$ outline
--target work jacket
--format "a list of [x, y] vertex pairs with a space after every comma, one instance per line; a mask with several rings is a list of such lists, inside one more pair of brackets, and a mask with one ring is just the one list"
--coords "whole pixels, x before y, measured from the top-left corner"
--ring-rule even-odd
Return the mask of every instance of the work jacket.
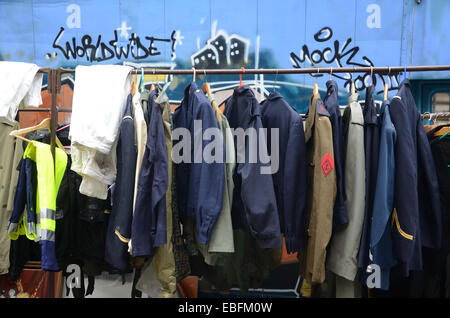
[[[305, 235], [306, 223], [307, 178], [307, 165], [306, 146], [302, 118], [284, 99], [279, 93], [273, 91], [261, 105], [261, 118], [263, 127], [267, 129], [267, 143], [268, 153], [272, 156], [272, 160], [276, 160], [275, 155], [271, 151], [273, 147], [278, 147], [279, 159], [278, 157], [279, 166], [277, 172], [272, 175], [280, 221], [281, 231], [284, 235], [288, 253], [296, 252], [304, 248], [306, 239]], [[272, 140], [271, 129], [278, 129], [278, 140]]]
[[127, 99], [127, 103], [120, 127], [119, 135], [116, 152], [117, 152], [117, 175], [114, 190], [115, 195], [113, 196], [112, 209], [108, 224], [108, 230], [105, 245], [105, 261], [121, 271], [125, 271], [129, 265], [128, 243], [131, 238], [131, 231], [133, 212], [134, 189], [137, 154], [135, 143], [135, 131], [134, 122], [131, 109], [132, 98], [131, 93]]
[[348, 99], [348, 105], [345, 110], [343, 118], [344, 125], [343, 130], [346, 131], [344, 143], [345, 155], [345, 172], [344, 176], [345, 184], [345, 200], [346, 210], [348, 214], [348, 224], [335, 227], [330, 243], [327, 260], [327, 268], [336, 274], [350, 281], [354, 281], [358, 270], [357, 261], [357, 256], [359, 249], [364, 217], [365, 197], [365, 165], [364, 142], [364, 120], [361, 107], [358, 102], [359, 94], [353, 94]]
[[364, 122], [364, 138], [365, 160], [365, 174], [366, 178], [365, 199], [365, 214], [358, 258], [358, 265], [362, 270], [364, 272], [369, 264], [370, 231], [374, 198], [378, 169], [379, 144], [380, 140], [380, 128], [374, 101], [374, 93], [375, 87], [372, 85], [367, 88], [365, 102], [363, 110]]
[[325, 279], [325, 269], [326, 251], [332, 232], [333, 209], [337, 192], [336, 177], [336, 171], [334, 167], [334, 155], [333, 146], [332, 129], [329, 117], [330, 115], [324, 106], [319, 94], [317, 94], [311, 97], [308, 113], [308, 117], [305, 124], [305, 138], [307, 146], [308, 164], [308, 184], [310, 185], [308, 193], [308, 214], [307, 241], [306, 248], [299, 253], [300, 267], [300, 275], [309, 283], [322, 283]]
[[[257, 149], [251, 149], [249, 141], [244, 143], [235, 136], [236, 167], [233, 175], [234, 189], [232, 208], [232, 217], [233, 229], [249, 230], [261, 248], [280, 248], [282, 244], [280, 225], [272, 177], [271, 175], [262, 173], [262, 168], [270, 169], [270, 164], [263, 164], [257, 154], [253, 153]], [[258, 147], [265, 147], [264, 151], [267, 151], [267, 145], [264, 139], [259, 137], [263, 132], [261, 119], [260, 106], [251, 89], [247, 85], [234, 89], [233, 94], [227, 102], [225, 107], [224, 114], [228, 120], [230, 128], [235, 129], [241, 128], [245, 132], [254, 132], [253, 138], [258, 139]], [[257, 158], [252, 162], [248, 159], [252, 156]]]
[[392, 121], [397, 131], [397, 141], [395, 145], [395, 193], [393, 219], [394, 225], [392, 236], [394, 252], [395, 257], [400, 261], [403, 275], [408, 276], [410, 270], [422, 270], [422, 247], [438, 249], [441, 245], [442, 231], [442, 225], [439, 189], [435, 166], [431, 151], [429, 142], [425, 133], [420, 114], [417, 109], [411, 90], [409, 80], [405, 79], [400, 85], [397, 94], [392, 98], [390, 109]]
[[148, 256], [153, 254], [153, 248], [167, 243], [166, 212], [166, 192], [169, 186], [168, 167], [168, 159], [166, 147], [166, 140], [162, 116], [162, 111], [160, 105], [155, 102], [156, 96], [156, 90], [150, 93], [148, 101], [148, 112], [149, 120], [146, 146], [139, 175], [138, 186], [138, 192], [136, 198], [134, 215], [133, 215], [131, 236], [132, 238], [132, 254], [134, 257], [141, 256]]
[[337, 183], [337, 191], [333, 215], [333, 225], [348, 224], [348, 218], [345, 203], [344, 172], [344, 162], [343, 139], [342, 118], [338, 102], [338, 88], [337, 84], [333, 79], [326, 82], [327, 88], [327, 92], [323, 102], [324, 105], [330, 115], [330, 121], [332, 128], [332, 132], [334, 155]]
[[[187, 141], [175, 139], [181, 136], [174, 136], [173, 149], [174, 155], [180, 156], [180, 150], [190, 162], [183, 161], [176, 164], [176, 175], [180, 217], [183, 223], [187, 218], [196, 220], [198, 239], [201, 244], [208, 244], [212, 230], [218, 219], [222, 206], [225, 173], [224, 168], [224, 157], [208, 162], [204, 152], [207, 145], [213, 141], [208, 141], [205, 132], [210, 128], [215, 128], [214, 144], [222, 148], [222, 155], [225, 156], [225, 149], [222, 137], [218, 128], [214, 112], [207, 98], [193, 81], [185, 90], [183, 99], [180, 105], [175, 111], [173, 117], [174, 129], [183, 128], [189, 131], [191, 140], [190, 149], [179, 149]], [[179, 139], [189, 137], [185, 136]]]
[[394, 203], [395, 169], [395, 154], [394, 149], [397, 136], [396, 130], [391, 120], [389, 102], [384, 102], [381, 108], [379, 117], [381, 126], [378, 161], [378, 171], [377, 176], [372, 219], [370, 231], [370, 250], [373, 257], [372, 263], [380, 266], [381, 272], [381, 289], [387, 290], [389, 286], [390, 269], [396, 264], [392, 248], [391, 227], [389, 222], [393, 209]]

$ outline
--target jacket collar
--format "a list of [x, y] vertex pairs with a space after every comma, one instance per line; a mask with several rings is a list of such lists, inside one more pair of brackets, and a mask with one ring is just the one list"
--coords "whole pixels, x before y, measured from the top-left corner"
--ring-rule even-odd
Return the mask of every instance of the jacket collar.
[[244, 86], [235, 88], [235, 89], [233, 93], [233, 97], [234, 99], [239, 98], [244, 98], [248, 101], [249, 105], [249, 109], [248, 109], [250, 117], [259, 116], [260, 116], [260, 109], [259, 104], [255, 97], [253, 92], [250, 88], [249, 86], [245, 85]]
[[267, 100], [274, 101], [274, 100], [282, 98], [281, 94], [277, 92], [271, 92], [267, 98]]
[[360, 96], [359, 93], [355, 93], [351, 95], [348, 98], [348, 104], [355, 103], [353, 102], [358, 102]]
[[328, 90], [327, 95], [332, 95], [330, 94], [336, 93], [337, 95], [338, 90], [338, 86], [336, 81], [332, 80], [328, 80], [326, 83], [327, 89]]
[[409, 88], [411, 87], [410, 82], [411, 81], [407, 78], [405, 78], [400, 84], [398, 90], [399, 88], [399, 90], [405, 86]]

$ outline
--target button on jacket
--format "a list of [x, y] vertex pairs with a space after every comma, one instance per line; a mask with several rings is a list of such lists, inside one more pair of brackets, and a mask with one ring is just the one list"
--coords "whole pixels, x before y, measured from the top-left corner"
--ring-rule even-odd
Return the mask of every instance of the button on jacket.
[[[357, 259], [364, 218], [365, 198], [365, 165], [364, 142], [364, 120], [361, 106], [358, 102], [359, 94], [352, 94], [348, 100], [348, 105], [345, 110], [343, 120], [348, 125], [345, 141], [345, 172], [344, 176], [345, 180], [345, 203], [349, 221], [347, 225], [336, 227], [331, 240], [327, 260], [327, 268], [336, 274], [352, 282], [354, 281], [358, 270]], [[349, 283], [349, 288], [353, 288], [353, 284]]]
[[[306, 239], [305, 235], [306, 223], [307, 171], [307, 161], [306, 146], [302, 118], [284, 99], [279, 93], [273, 91], [261, 105], [261, 117], [263, 127], [267, 129], [267, 142], [269, 155], [274, 155], [269, 153], [273, 147], [278, 147], [279, 155], [279, 168], [277, 172], [272, 175], [280, 220], [281, 230], [285, 237], [287, 252], [289, 253], [296, 252], [304, 248]], [[279, 139], [276, 144], [272, 145], [271, 132], [271, 128], [278, 129], [279, 133]]]
[[[200, 154], [202, 158], [196, 158], [194, 150], [195, 146], [202, 151], [211, 142], [205, 139], [204, 133], [209, 128], [214, 128], [219, 132], [214, 112], [207, 98], [202, 91], [198, 89], [196, 83], [192, 82], [185, 90], [183, 99], [180, 105], [175, 111], [173, 117], [173, 124], [175, 129], [180, 128], [185, 128], [190, 132], [191, 144], [189, 151], [190, 159], [192, 163], [181, 162], [176, 165], [176, 176], [178, 191], [180, 216], [183, 222], [188, 218], [196, 220], [199, 242], [202, 244], [208, 244], [212, 230], [217, 221], [222, 207], [224, 180], [225, 175], [224, 170], [224, 161], [222, 157], [220, 162], [215, 162], [207, 163], [203, 155]], [[194, 121], [200, 121], [202, 129], [201, 136], [194, 129]], [[222, 154], [225, 155], [224, 144], [221, 136], [214, 135], [214, 138], [220, 138], [214, 142], [219, 144], [223, 147]], [[180, 141], [174, 141], [174, 152], [178, 154], [175, 148]], [[199, 142], [201, 137], [201, 149]]]
[[308, 163], [308, 179], [310, 186], [308, 194], [308, 217], [307, 242], [306, 249], [299, 254], [300, 266], [300, 275], [309, 283], [322, 283], [325, 279], [325, 271], [326, 249], [330, 239], [332, 231], [333, 209], [335, 201], [337, 189], [336, 180], [336, 171], [334, 168], [334, 157], [332, 133], [332, 129], [329, 117], [330, 115], [324, 106], [319, 94], [311, 97], [308, 115], [305, 125], [305, 140], [307, 145]]
[[332, 126], [334, 157], [337, 182], [337, 192], [333, 215], [333, 225], [348, 224], [348, 218], [344, 200], [345, 191], [344, 184], [344, 164], [343, 141], [342, 118], [338, 102], [338, 88], [337, 84], [333, 79], [326, 82], [327, 88], [327, 94], [323, 101], [325, 107], [330, 115], [330, 121]]
[[397, 95], [392, 98], [390, 109], [392, 121], [396, 128], [397, 134], [397, 141], [395, 145], [395, 196], [393, 217], [394, 221], [393, 238], [394, 253], [397, 259], [401, 261], [402, 273], [407, 276], [410, 270], [422, 270], [422, 247], [435, 248], [441, 248], [442, 227], [439, 188], [435, 167], [429, 143], [426, 136], [421, 119], [411, 92], [409, 80], [405, 79], [400, 85]]
[[365, 102], [363, 110], [364, 122], [364, 137], [365, 159], [366, 190], [365, 201], [365, 212], [363, 229], [358, 257], [358, 265], [365, 272], [366, 268], [369, 264], [370, 229], [375, 190], [378, 170], [378, 161], [380, 134], [380, 128], [373, 96], [374, 94], [375, 87], [372, 85], [367, 88]]
[[149, 121], [146, 146], [145, 150], [138, 182], [138, 193], [136, 197], [135, 209], [132, 222], [132, 254], [134, 257], [152, 255], [154, 247], [166, 244], [167, 240], [166, 217], [166, 192], [169, 186], [168, 167], [168, 161], [164, 128], [161, 109], [160, 105], [155, 102], [156, 96], [156, 91], [151, 91], [148, 102], [148, 109]]
[[378, 169], [370, 234], [370, 250], [373, 256], [373, 263], [381, 267], [381, 289], [387, 290], [389, 286], [390, 269], [396, 264], [392, 248], [391, 227], [389, 221], [393, 210], [394, 202], [395, 170], [395, 159], [394, 148], [397, 136], [396, 130], [391, 120], [389, 102], [384, 102], [381, 108], [379, 117], [381, 126], [378, 162]]
[[131, 229], [133, 213], [134, 190], [137, 155], [137, 150], [135, 144], [135, 130], [131, 107], [132, 107], [132, 95], [130, 94], [127, 99], [125, 111], [120, 126], [119, 137], [117, 147], [117, 176], [115, 184], [111, 215], [109, 216], [108, 231], [105, 246], [105, 261], [121, 271], [125, 271], [129, 265], [128, 243], [131, 238]]
[[[282, 243], [279, 219], [275, 195], [272, 178], [271, 174], [261, 174], [261, 167], [269, 168], [267, 164], [263, 164], [257, 154], [250, 154], [250, 146], [248, 141], [243, 146], [241, 141], [238, 142], [236, 136], [234, 137], [236, 154], [238, 159], [233, 177], [235, 187], [233, 196], [232, 215], [233, 229], [238, 229], [249, 230], [261, 248], [282, 248]], [[245, 131], [255, 130], [255, 136], [259, 141], [259, 136], [262, 132], [261, 128], [263, 128], [261, 120], [260, 106], [251, 90], [248, 86], [244, 86], [235, 89], [232, 96], [228, 101], [225, 108], [224, 113], [228, 120], [231, 129], [241, 128]], [[257, 159], [255, 163], [249, 162], [249, 155], [256, 155]], [[257, 146], [262, 147], [267, 147], [266, 143], [262, 142]], [[245, 158], [245, 160], [239, 160], [239, 158]]]

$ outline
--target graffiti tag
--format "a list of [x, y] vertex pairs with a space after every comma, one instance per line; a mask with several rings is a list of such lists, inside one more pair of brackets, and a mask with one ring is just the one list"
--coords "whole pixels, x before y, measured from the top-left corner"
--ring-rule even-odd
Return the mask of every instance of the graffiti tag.
[[[112, 40], [106, 41], [102, 40], [102, 36], [98, 35], [95, 40], [88, 34], [82, 36], [79, 43], [74, 36], [70, 41], [66, 41], [64, 45], [59, 45], [65, 30], [61, 26], [59, 31], [53, 42], [52, 47], [60, 51], [66, 60], [81, 58], [85, 57], [88, 62], [100, 62], [112, 59], [128, 59], [130, 55], [134, 60], [139, 60], [147, 58], [150, 56], [156, 56], [162, 54], [157, 45], [160, 43], [171, 43], [171, 51], [172, 57], [175, 57], [175, 49], [178, 39], [179, 32], [175, 30], [171, 33], [170, 38], [158, 38], [151, 36], [145, 36], [143, 41], [136, 33], [132, 33], [125, 41], [119, 41], [118, 30], [114, 30], [114, 36]], [[56, 53], [46, 55], [47, 58], [56, 57]]]
[[[303, 45], [299, 55], [291, 51], [290, 56], [294, 68], [301, 68], [301, 63], [307, 62], [311, 68], [320, 63], [330, 64], [335, 63], [340, 67], [347, 66], [366, 67], [375, 65], [367, 56], [362, 56], [361, 62], [357, 62], [355, 58], [361, 49], [357, 46], [351, 46], [353, 40], [349, 38], [341, 45], [340, 40], [334, 40], [331, 45], [321, 49], [316, 49], [311, 51], [307, 44]], [[379, 74], [373, 74], [372, 79], [369, 72], [362, 75], [355, 73], [341, 73], [333, 74], [334, 77], [345, 80], [344, 87], [349, 91], [354, 81], [356, 90], [360, 91], [371, 85], [371, 81], [375, 87], [377, 85], [377, 77], [383, 84], [388, 83], [390, 91], [398, 88], [398, 74], [391, 74], [385, 77]], [[324, 27], [314, 34], [314, 40], [320, 43], [330, 41], [333, 35], [333, 30], [329, 27]], [[310, 73], [312, 77], [321, 77], [325, 74], [316, 73], [318, 74]]]

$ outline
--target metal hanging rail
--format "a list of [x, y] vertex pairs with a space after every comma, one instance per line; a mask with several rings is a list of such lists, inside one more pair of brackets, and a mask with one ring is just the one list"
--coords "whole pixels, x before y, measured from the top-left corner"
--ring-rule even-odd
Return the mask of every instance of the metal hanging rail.
[[[450, 65], [436, 65], [432, 66], [395, 66], [391, 67], [387, 66], [381, 67], [355, 67], [319, 68], [301, 68], [279, 69], [193, 69], [167, 69], [157, 68], [149, 69], [149, 67], [145, 67], [144, 74], [186, 75], [190, 75], [195, 73], [199, 75], [206, 74], [215, 74], [219, 75], [236, 74], [302, 74], [326, 73], [328, 74], [337, 73], [371, 73], [386, 74], [386, 75], [404, 72], [412, 72], [435, 71], [450, 71]], [[60, 68], [56, 70], [59, 74], [70, 73], [75, 73], [75, 69]], [[129, 73], [135, 72], [134, 70]], [[139, 68], [134, 69], [138, 70]]]

